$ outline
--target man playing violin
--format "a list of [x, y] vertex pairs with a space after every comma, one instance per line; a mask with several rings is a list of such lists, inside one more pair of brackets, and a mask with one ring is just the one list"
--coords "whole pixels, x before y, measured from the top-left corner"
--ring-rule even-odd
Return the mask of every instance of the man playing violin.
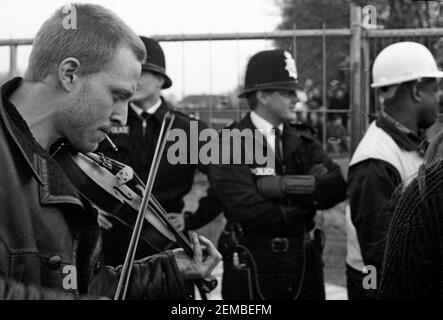
[[[124, 126], [126, 122], [128, 101], [135, 91], [146, 54], [143, 44], [133, 31], [114, 14], [101, 6], [86, 4], [75, 4], [78, 26], [74, 29], [66, 29], [63, 22], [65, 16], [63, 8], [58, 9], [43, 25], [37, 34], [30, 57], [28, 68], [23, 78], [15, 78], [1, 86], [0, 115], [0, 165], [2, 169], [0, 186], [0, 299], [74, 299], [83, 295], [112, 297], [116, 290], [120, 269], [101, 266], [101, 235], [93, 207], [74, 187], [58, 164], [51, 156], [55, 145], [61, 140], [66, 140], [73, 150], [84, 153], [94, 151], [114, 125]], [[183, 299], [186, 295], [184, 279], [200, 279], [209, 276], [220, 260], [220, 255], [211, 242], [194, 234], [192, 240], [194, 257], [190, 258], [180, 248], [135, 262], [127, 297], [131, 299]], [[202, 255], [202, 245], [206, 247], [206, 254]]]

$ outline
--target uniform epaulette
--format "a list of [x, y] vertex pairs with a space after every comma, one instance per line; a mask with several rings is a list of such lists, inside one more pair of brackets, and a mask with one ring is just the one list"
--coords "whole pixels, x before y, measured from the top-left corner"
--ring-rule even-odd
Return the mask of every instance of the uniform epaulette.
[[183, 117], [186, 122], [193, 121], [198, 121], [198, 123], [204, 126], [207, 126], [207, 124], [203, 121], [197, 118], [182, 111], [178, 110], [174, 108], [175, 109], [171, 109], [174, 113], [180, 117]]
[[175, 108], [171, 108], [172, 111], [176, 114], [187, 118], [191, 120], [199, 120], [195, 118], [194, 117]]

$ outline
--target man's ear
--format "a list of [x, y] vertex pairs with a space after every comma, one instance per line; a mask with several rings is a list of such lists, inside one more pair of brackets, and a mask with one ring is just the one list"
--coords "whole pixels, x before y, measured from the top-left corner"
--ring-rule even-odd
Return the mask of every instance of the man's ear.
[[68, 57], [61, 62], [58, 68], [58, 80], [60, 83], [61, 87], [67, 91], [71, 91], [74, 85], [77, 81], [79, 76], [78, 76], [80, 65], [80, 63], [78, 59], [72, 57]]
[[160, 90], [162, 88], [165, 82], [165, 78], [164, 77], [160, 75], [156, 75], [157, 80], [158, 80]]
[[411, 87], [411, 98], [412, 98], [414, 102], [421, 102], [422, 98], [423, 90], [425, 88], [418, 86], [420, 85], [414, 84]]
[[257, 101], [262, 104], [265, 105], [267, 105], [269, 98], [267, 94], [265, 92], [261, 91], [257, 91], [256, 93]]

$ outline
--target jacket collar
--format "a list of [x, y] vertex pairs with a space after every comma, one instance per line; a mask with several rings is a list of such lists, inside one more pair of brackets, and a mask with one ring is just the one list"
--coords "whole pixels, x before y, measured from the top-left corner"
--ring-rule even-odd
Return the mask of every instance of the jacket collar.
[[[286, 124], [284, 124], [282, 136], [284, 147], [284, 153], [289, 154], [293, 151], [297, 149], [302, 143], [301, 136], [305, 136], [302, 134], [300, 134], [290, 126]], [[244, 118], [240, 120], [236, 127], [240, 130], [247, 128], [252, 129], [256, 129], [251, 119], [250, 112]], [[287, 141], [291, 141], [291, 143], [287, 145], [286, 144]], [[308, 138], [310, 137], [305, 137]]]
[[[154, 113], [152, 117], [158, 121], [158, 123], [162, 123], [164, 117], [167, 111], [171, 110], [170, 109], [167, 102], [165, 101], [163, 97], [161, 97], [161, 103], [160, 105]], [[132, 109], [134, 108], [129, 107], [128, 116], [128, 117], [133, 118], [140, 119], [140, 118], [137, 113]]]
[[377, 126], [381, 128], [385, 131], [391, 136], [398, 146], [407, 151], [417, 151], [420, 155], [424, 155], [429, 144], [427, 140], [425, 131], [421, 131], [417, 134], [413, 132], [393, 118], [385, 112], [381, 112], [378, 117], [376, 121]]
[[43, 184], [42, 179], [33, 165], [33, 161], [31, 156], [33, 151], [26, 148], [19, 142], [19, 139], [13, 129], [10, 118], [9, 120], [7, 109], [16, 111], [15, 107], [12, 104], [9, 100], [9, 96], [17, 89], [20, 84], [22, 79], [18, 77], [16, 77], [5, 83], [1, 88], [0, 110], [0, 114], [1, 120], [4, 123], [6, 131], [12, 139], [32, 172], [34, 176], [41, 185]]
[[[282, 137], [284, 158], [284, 162], [287, 163], [291, 160], [291, 155], [301, 146], [303, 142], [302, 138], [305, 138], [309, 140], [314, 140], [306, 135], [306, 137], [303, 133], [299, 133], [294, 129], [290, 126], [286, 124], [284, 124], [283, 132]], [[254, 125], [251, 119], [250, 112], [245, 117], [241, 119], [235, 127], [240, 130], [247, 129], [253, 129], [251, 130], [258, 129]], [[266, 139], [261, 140], [266, 144], [268, 150], [270, 149], [266, 142], [265, 143]], [[260, 140], [257, 141], [260, 142]]]
[[[263, 118], [255, 112], [253, 111], [251, 111], [249, 115], [250, 115], [250, 119], [253, 124], [256, 128], [261, 129], [265, 132], [267, 132], [275, 127], [269, 122], [265, 119]], [[282, 122], [278, 127], [278, 129], [282, 132], [283, 132], [284, 126]]]
[[[159, 100], [152, 106], [147, 110], [145, 111], [149, 114], [152, 114], [156, 112], [161, 105], [162, 104], [162, 100], [160, 97]], [[144, 110], [135, 104], [136, 103], [131, 102], [129, 105], [137, 114], [140, 118]]]
[[7, 133], [11, 138], [14, 144], [27, 164], [33, 175], [40, 184], [39, 188], [40, 200], [42, 204], [65, 203], [69, 203], [83, 206], [80, 196], [74, 187], [70, 182], [62, 170], [58, 165], [42, 147], [37, 143], [25, 121], [15, 107], [9, 100], [10, 95], [17, 89], [23, 79], [17, 77], [4, 84], [1, 88], [0, 111], [0, 117], [5, 126]]

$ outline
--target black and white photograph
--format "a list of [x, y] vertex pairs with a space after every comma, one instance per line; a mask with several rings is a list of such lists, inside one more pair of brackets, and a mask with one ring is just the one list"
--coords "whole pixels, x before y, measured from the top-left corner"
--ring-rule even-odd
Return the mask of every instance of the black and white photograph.
[[81, 0], [73, 3], [68, 0], [0, 0], [0, 300], [143, 300], [160, 312], [159, 319], [233, 319], [244, 316], [280, 319], [300, 301], [346, 300], [350, 301], [443, 300], [443, 45], [443, 1], [382, 0]]

